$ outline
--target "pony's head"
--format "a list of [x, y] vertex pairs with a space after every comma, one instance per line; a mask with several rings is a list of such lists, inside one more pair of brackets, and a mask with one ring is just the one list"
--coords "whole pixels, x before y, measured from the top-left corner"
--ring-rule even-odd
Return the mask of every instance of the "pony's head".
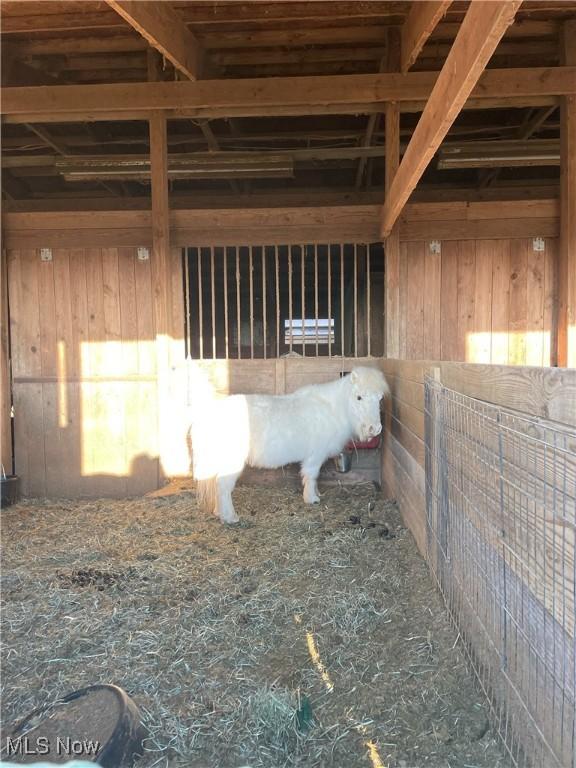
[[364, 367], [359, 367], [352, 370], [349, 377], [350, 395], [350, 404], [349, 408], [353, 428], [359, 440], [365, 441], [380, 434], [382, 428], [380, 410], [380, 401], [384, 396], [389, 394], [389, 389], [382, 372], [376, 369]]

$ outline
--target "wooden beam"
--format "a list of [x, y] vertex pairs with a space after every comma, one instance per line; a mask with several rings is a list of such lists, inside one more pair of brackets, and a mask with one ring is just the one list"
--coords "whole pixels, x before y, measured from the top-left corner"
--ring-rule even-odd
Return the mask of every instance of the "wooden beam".
[[[287, 208], [224, 208], [171, 210], [170, 214], [171, 246], [188, 246], [191, 241], [198, 245], [232, 245], [241, 242], [248, 245], [308, 242], [326, 243], [358, 237], [359, 241], [378, 238], [380, 205], [332, 205], [313, 207], [307, 205]], [[163, 258], [168, 237], [164, 212], [167, 204], [163, 198], [163, 185], [154, 184], [154, 214], [148, 209], [121, 211], [112, 202], [107, 211], [70, 211], [21, 213], [3, 212], [4, 244], [6, 248], [65, 247], [85, 247], [87, 242], [93, 246], [152, 245], [152, 226], [157, 249], [153, 252], [154, 288], [159, 326], [165, 322], [165, 307], [170, 305], [162, 287], [169, 289], [161, 276], [164, 268], [156, 258], [156, 252]], [[559, 200], [529, 200], [501, 202], [409, 204], [399, 224], [401, 240], [460, 239], [496, 239], [510, 237], [557, 237], [559, 225]], [[159, 142], [154, 140], [157, 155]]]
[[406, 73], [415, 62], [424, 45], [450, 5], [453, 0], [426, 0], [422, 2], [413, 2], [409, 13], [402, 27], [401, 38], [401, 72]]
[[[385, 284], [386, 288], [385, 303], [386, 356], [396, 358], [400, 356], [400, 230], [398, 224], [393, 227], [385, 245]], [[397, 103], [388, 103], [386, 110], [386, 151], [385, 184], [386, 196], [388, 196], [400, 163], [400, 115]]]
[[[558, 287], [557, 334], [557, 365], [565, 367], [576, 367], [576, 96], [572, 95], [564, 98], [561, 104], [561, 179], [560, 239], [557, 283]], [[576, 64], [576, 21], [566, 21], [562, 31], [562, 57], [565, 63]]]
[[199, 42], [186, 26], [183, 20], [168, 2], [132, 0], [105, 0], [111, 7], [146, 39], [151, 46], [156, 49], [190, 80], [197, 80], [200, 76], [202, 66], [203, 50]]
[[[5, 88], [1, 106], [5, 123], [86, 122], [98, 120], [128, 120], [145, 119], [151, 109], [168, 110], [169, 118], [262, 116], [285, 115], [369, 113], [382, 110], [382, 102], [398, 101], [401, 111], [419, 111], [437, 86], [438, 72], [410, 72], [405, 75], [393, 73], [354, 75], [227, 80], [116, 84], [73, 86]], [[558, 96], [576, 93], [576, 66], [544, 68], [493, 69], [484, 72], [475, 88], [470, 88], [467, 107], [555, 104]], [[446, 84], [447, 75], [445, 70], [442, 86]]]
[[509, 25], [513, 22], [516, 11], [522, 0], [502, 0], [491, 2], [484, 0], [474, 0], [469, 8], [453, 46], [435, 85], [386, 198], [383, 213], [382, 236], [387, 237], [410, 195], [416, 186], [423, 173], [478, 81], [489, 59]]

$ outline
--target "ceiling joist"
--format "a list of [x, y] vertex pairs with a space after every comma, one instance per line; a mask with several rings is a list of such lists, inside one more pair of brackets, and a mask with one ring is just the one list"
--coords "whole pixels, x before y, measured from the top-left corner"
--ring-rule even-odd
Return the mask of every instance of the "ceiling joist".
[[[484, 72], [477, 83], [478, 71], [473, 79], [468, 77], [468, 67], [452, 60], [449, 69], [445, 68], [440, 78], [436, 73], [383, 74], [198, 81], [46, 87], [19, 87], [4, 89], [1, 109], [6, 123], [80, 122], [104, 120], [146, 120], [150, 110], [167, 110], [167, 117], [224, 117], [370, 113], [381, 110], [386, 101], [397, 101], [401, 111], [420, 111], [434, 92], [433, 120], [440, 119], [445, 133], [468, 98], [467, 106], [528, 106], [555, 103], [556, 97], [576, 93], [576, 67], [493, 69]], [[487, 2], [486, 16], [478, 20], [484, 33], [488, 17], [492, 19], [496, 3]], [[450, 114], [445, 109], [442, 100], [447, 95], [452, 95]], [[463, 52], [470, 59], [470, 51], [459, 51], [458, 59]], [[504, 3], [507, 10], [518, 3]], [[428, 109], [427, 124], [432, 119]]]
[[501, 0], [495, 3], [484, 0], [474, 0], [468, 10], [459, 32], [437, 80], [386, 197], [382, 218], [382, 238], [387, 237], [411, 194], [451, 126], [473, 91], [498, 43], [513, 20], [522, 0]]
[[407, 18], [402, 27], [401, 34], [401, 72], [406, 73], [415, 62], [423, 47], [453, 0], [427, 0], [423, 2], [413, 3]]
[[203, 52], [201, 45], [196, 38], [188, 29], [182, 19], [168, 2], [143, 2], [136, 0], [106, 0], [107, 3], [156, 49], [190, 80], [199, 80], [202, 66]]

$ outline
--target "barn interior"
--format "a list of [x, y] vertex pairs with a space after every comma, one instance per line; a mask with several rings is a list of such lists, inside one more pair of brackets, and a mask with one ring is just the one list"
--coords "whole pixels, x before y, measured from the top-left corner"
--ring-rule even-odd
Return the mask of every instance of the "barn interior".
[[[432, 721], [425, 740], [389, 742], [377, 711], [330, 731], [334, 740], [315, 746], [288, 739], [288, 752], [257, 743], [252, 753], [234, 752], [258, 765], [420, 765], [547, 766], [572, 767], [576, 748], [574, 657], [574, 546], [576, 519], [576, 14], [575, 0], [166, 0], [1, 0], [0, 39], [2, 62], [2, 233], [1, 416], [3, 486], [16, 477], [23, 502], [2, 513], [9, 534], [8, 609], [20, 608], [27, 570], [39, 585], [48, 577], [60, 529], [78, 543], [90, 528], [114, 555], [88, 578], [89, 595], [61, 597], [87, 556], [82, 544], [61, 555], [54, 589], [27, 610], [46, 617], [59, 599], [67, 610], [111, 597], [98, 591], [108, 567], [117, 575], [103, 582], [119, 591], [140, 567], [167, 592], [174, 573], [165, 558], [178, 539], [151, 552], [142, 538], [115, 551], [108, 529], [121, 538], [118, 516], [125, 515], [134, 533], [145, 515], [161, 515], [205, 543], [194, 572], [214, 604], [226, 586], [212, 572], [211, 538], [234, 559], [238, 537], [251, 548], [245, 563], [253, 578], [267, 578], [253, 529], [218, 534], [197, 516], [186, 435], [198, 371], [221, 393], [287, 394], [300, 386], [334, 379], [359, 364], [380, 367], [392, 389], [383, 411], [383, 437], [376, 449], [355, 450], [349, 474], [327, 465], [321, 477], [329, 499], [318, 514], [279, 496], [298, 487], [297, 471], [249, 472], [239, 497], [246, 517], [259, 505], [271, 532], [266, 546], [281, 561], [283, 534], [297, 547], [305, 534], [321, 549], [333, 534], [329, 562], [343, 562], [346, 547], [386, 527], [401, 543], [401, 555], [387, 553], [402, 572], [420, 568], [399, 531], [403, 524], [431, 572], [484, 694], [494, 741], [464, 746]], [[172, 702], [162, 725], [172, 735], [155, 739], [143, 765], [199, 765], [209, 738], [232, 739], [233, 723], [219, 712], [219, 732], [193, 721], [195, 736], [183, 740], [184, 704]], [[20, 717], [69, 682], [88, 684], [79, 656], [70, 680], [35, 669], [37, 694], [5, 688], [6, 718]], [[136, 666], [149, 727], [156, 722], [165, 700]], [[32, 522], [39, 527], [38, 562], [19, 563]], [[411, 618], [426, 625], [416, 656], [426, 656], [429, 633], [450, 634], [415, 611]], [[356, 574], [370, 581], [368, 561], [381, 556], [372, 538]], [[207, 698], [217, 710], [218, 691], [237, 671], [224, 671]], [[261, 614], [245, 637], [253, 645], [266, 624]], [[319, 536], [331, 509], [342, 527]], [[47, 643], [34, 649], [47, 666], [55, 648]], [[174, 591], [188, 606], [191, 578]], [[11, 619], [21, 634], [15, 656], [31, 629]], [[364, 526], [365, 505], [383, 513]], [[437, 687], [451, 660], [442, 650], [446, 668], [436, 667]], [[143, 617], [125, 614], [131, 633]], [[368, 480], [383, 490], [366, 497]], [[226, 766], [224, 753], [204, 752]], [[187, 549], [173, 560], [184, 568]], [[181, 683], [170, 671], [170, 691]], [[360, 743], [346, 747], [349, 731]]]

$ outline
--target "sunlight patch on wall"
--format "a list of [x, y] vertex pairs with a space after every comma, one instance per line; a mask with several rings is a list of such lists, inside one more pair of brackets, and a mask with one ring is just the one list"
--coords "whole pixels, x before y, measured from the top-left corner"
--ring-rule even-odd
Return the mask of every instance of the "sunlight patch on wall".
[[68, 428], [68, 402], [67, 383], [66, 346], [64, 341], [60, 340], [57, 344], [57, 365], [58, 387], [58, 424], [60, 428]]
[[551, 336], [549, 331], [507, 331], [503, 332], [471, 332], [466, 335], [466, 352], [465, 362], [472, 363], [486, 363], [506, 365], [513, 365], [546, 366], [550, 365], [550, 352]]
[[156, 378], [147, 374], [139, 374], [135, 368], [135, 359], [142, 344], [150, 345], [149, 355], [153, 354], [154, 341], [122, 341], [83, 342], [80, 347], [81, 381], [79, 385], [80, 418], [81, 472], [83, 476], [105, 475], [115, 477], [132, 476], [136, 465], [145, 457], [148, 462], [158, 456], [158, 399]]

